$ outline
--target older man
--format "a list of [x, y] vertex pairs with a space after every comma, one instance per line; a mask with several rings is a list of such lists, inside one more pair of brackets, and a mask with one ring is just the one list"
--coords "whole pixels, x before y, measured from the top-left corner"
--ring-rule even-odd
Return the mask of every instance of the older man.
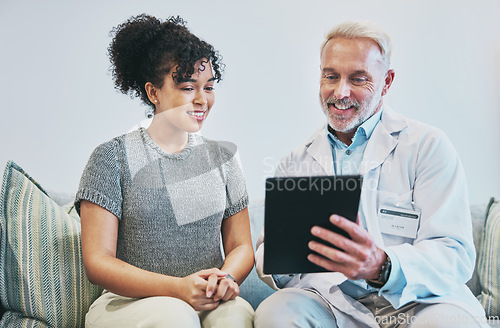
[[321, 243], [311, 241], [309, 260], [331, 272], [323, 273], [268, 276], [263, 273], [263, 235], [257, 244], [256, 263], [260, 278], [278, 291], [265, 300], [256, 311], [255, 327], [438, 327], [487, 327], [483, 309], [465, 284], [472, 275], [475, 260], [465, 176], [459, 159], [450, 142], [440, 130], [402, 116], [383, 104], [383, 98], [391, 86], [396, 73], [390, 67], [391, 41], [384, 31], [371, 23], [347, 22], [334, 27], [327, 36], [321, 51], [320, 101], [328, 123], [280, 162], [275, 176], [338, 175], [361, 174], [364, 180], [359, 211], [359, 225], [334, 214], [330, 219], [331, 223], [347, 231], [350, 239], [321, 227], [314, 227], [310, 233], [325, 242]]

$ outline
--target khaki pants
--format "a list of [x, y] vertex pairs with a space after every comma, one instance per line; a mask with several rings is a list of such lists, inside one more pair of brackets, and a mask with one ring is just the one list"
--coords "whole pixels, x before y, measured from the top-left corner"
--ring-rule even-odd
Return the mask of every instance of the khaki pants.
[[[261, 303], [256, 311], [254, 324], [256, 328], [308, 328], [312, 327], [319, 328], [330, 328], [339, 327], [329, 305], [322, 298], [313, 292], [296, 288], [284, 288], [274, 293]], [[446, 304], [426, 304], [410, 303], [398, 309], [394, 309], [386, 299], [375, 294], [372, 294], [357, 300], [373, 313], [376, 320], [375, 324], [382, 328], [479, 328], [487, 325], [480, 325], [480, 319], [486, 320], [486, 318], [475, 318], [457, 306]], [[343, 324], [340, 328], [346, 328]]]
[[86, 327], [104, 327], [108, 328], [119, 327], [137, 327], [144, 328], [148, 327], [175, 328], [213, 328], [253, 328], [254, 311], [250, 304], [240, 297], [220, 304], [215, 310], [199, 312], [194, 310], [189, 304], [179, 299], [170, 297], [152, 297], [139, 299], [120, 296], [106, 291], [91, 306], [86, 316]]

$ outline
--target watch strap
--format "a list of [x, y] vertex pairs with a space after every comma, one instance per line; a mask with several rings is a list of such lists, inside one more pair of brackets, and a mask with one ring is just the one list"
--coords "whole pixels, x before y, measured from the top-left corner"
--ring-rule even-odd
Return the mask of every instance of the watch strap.
[[387, 282], [389, 278], [392, 267], [391, 261], [389, 257], [389, 256], [386, 255], [386, 259], [380, 270], [379, 276], [377, 280], [366, 280], [367, 284], [375, 288], [380, 288], [384, 286]]

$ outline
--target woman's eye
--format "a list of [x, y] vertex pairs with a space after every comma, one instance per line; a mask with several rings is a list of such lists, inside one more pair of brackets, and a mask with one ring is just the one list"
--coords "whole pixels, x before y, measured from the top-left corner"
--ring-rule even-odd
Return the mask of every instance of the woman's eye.
[[205, 87], [205, 90], [208, 91], [214, 91], [214, 87]]
[[190, 91], [195, 90], [191, 87], [183, 87], [185, 88], [181, 88], [181, 90], [188, 91]]

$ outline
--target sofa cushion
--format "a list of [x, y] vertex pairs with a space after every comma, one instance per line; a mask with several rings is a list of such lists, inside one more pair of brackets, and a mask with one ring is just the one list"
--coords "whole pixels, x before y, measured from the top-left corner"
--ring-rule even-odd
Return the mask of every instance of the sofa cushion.
[[[473, 232], [474, 244], [476, 251], [476, 253], [479, 254], [481, 249], [486, 215], [487, 203], [482, 204], [477, 204], [471, 205], [471, 215], [473, 228]], [[481, 293], [481, 289], [478, 276], [478, 263], [479, 255], [477, 255], [477, 258], [473, 275], [467, 284], [470, 289], [475, 296], [479, 295]]]
[[496, 316], [500, 316], [499, 300], [500, 286], [500, 262], [499, 258], [500, 254], [500, 202], [492, 200], [488, 208], [487, 213], [481, 249], [479, 253], [478, 264], [478, 275], [481, 288], [481, 294], [477, 297], [485, 309], [487, 316], [491, 317]]
[[6, 310], [0, 322], [0, 327], [26, 326], [35, 327], [84, 327], [84, 317], [90, 305], [101, 293], [101, 289], [90, 283], [85, 275], [81, 252], [79, 217], [70, 205], [63, 207], [56, 204], [39, 185], [14, 162], [9, 161], [5, 170], [0, 197], [0, 217], [1, 229], [0, 252], [0, 300]]

